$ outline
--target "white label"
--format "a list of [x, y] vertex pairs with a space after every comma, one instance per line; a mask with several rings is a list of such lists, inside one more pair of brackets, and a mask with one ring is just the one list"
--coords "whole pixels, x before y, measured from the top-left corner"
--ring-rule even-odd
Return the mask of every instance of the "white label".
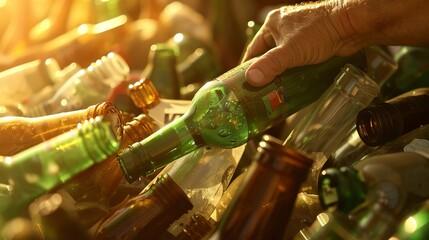
[[189, 100], [181, 100], [165, 99], [161, 98], [160, 103], [153, 108], [149, 110], [149, 114], [153, 120], [157, 123], [162, 123], [162, 125], [168, 124], [169, 123], [180, 117], [186, 113], [189, 109], [191, 105], [191, 101]]

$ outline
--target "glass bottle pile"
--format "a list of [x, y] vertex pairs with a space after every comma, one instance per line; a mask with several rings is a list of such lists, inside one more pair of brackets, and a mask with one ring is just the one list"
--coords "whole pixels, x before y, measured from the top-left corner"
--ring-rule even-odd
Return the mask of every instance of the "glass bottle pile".
[[[261, 26], [262, 22], [252, 21], [246, 26], [229, 1], [191, 2], [95, 0], [45, 1], [38, 6], [19, 0], [0, 2], [0, 14], [12, 17], [0, 19], [0, 81], [2, 85], [0, 103], [0, 237], [6, 239], [20, 238], [37, 239], [349, 239], [395, 239], [428, 238], [427, 213], [429, 197], [429, 96], [427, 47], [389, 47], [373, 46], [348, 57], [334, 57], [322, 63], [289, 69], [265, 87], [255, 88], [245, 82], [244, 72], [253, 60], [240, 63], [243, 51]], [[250, 0], [246, 9], [262, 5]]]

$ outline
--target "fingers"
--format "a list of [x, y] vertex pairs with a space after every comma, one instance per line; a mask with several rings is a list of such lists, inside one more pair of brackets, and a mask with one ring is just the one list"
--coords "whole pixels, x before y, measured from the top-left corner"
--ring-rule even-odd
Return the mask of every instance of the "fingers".
[[254, 86], [258, 87], [263, 86], [267, 84], [273, 80], [276, 76], [280, 74], [292, 63], [290, 58], [288, 57], [284, 47], [278, 46], [273, 48], [257, 59], [253, 62], [247, 70], [245, 75], [248, 83]]
[[276, 44], [271, 34], [262, 28], [261, 29], [257, 34], [256, 34], [254, 38], [248, 46], [248, 47], [246, 51], [242, 60], [242, 62], [244, 62], [254, 57], [261, 55], [270, 49], [276, 46]]

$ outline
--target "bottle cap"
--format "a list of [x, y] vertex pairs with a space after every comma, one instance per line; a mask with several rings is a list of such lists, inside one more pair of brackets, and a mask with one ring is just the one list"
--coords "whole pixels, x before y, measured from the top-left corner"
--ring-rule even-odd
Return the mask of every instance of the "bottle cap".
[[147, 111], [149, 109], [155, 106], [160, 102], [160, 98], [159, 93], [151, 80], [146, 78], [143, 78], [133, 84], [129, 84], [129, 94], [131, 98], [136, 106]]

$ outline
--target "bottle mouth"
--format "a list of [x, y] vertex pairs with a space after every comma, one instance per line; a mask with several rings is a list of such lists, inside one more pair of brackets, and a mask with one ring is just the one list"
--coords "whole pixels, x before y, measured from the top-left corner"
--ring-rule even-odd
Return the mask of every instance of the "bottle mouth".
[[[367, 74], [357, 67], [351, 64], [346, 64], [337, 78], [338, 80], [336, 84], [338, 88], [339, 88], [348, 95], [352, 96], [355, 101], [365, 105], [369, 104], [378, 94], [380, 90], [379, 85]], [[354, 81], [350, 81], [351, 78]]]
[[[384, 103], [378, 103], [363, 109], [358, 113], [356, 120], [356, 129], [360, 137], [365, 144], [369, 146], [374, 147], [379, 146], [394, 139], [396, 132], [394, 132], [394, 120], [395, 112], [388, 104]], [[396, 126], [397, 128], [401, 128], [400, 126]]]
[[91, 146], [95, 144], [98, 146], [96, 147], [85, 147], [91, 159], [97, 162], [103, 161], [105, 159], [115, 152], [119, 147], [120, 141], [115, 130], [110, 124], [110, 122], [106, 120], [101, 116], [97, 116], [78, 124], [78, 133], [81, 138], [84, 142], [86, 146]]

